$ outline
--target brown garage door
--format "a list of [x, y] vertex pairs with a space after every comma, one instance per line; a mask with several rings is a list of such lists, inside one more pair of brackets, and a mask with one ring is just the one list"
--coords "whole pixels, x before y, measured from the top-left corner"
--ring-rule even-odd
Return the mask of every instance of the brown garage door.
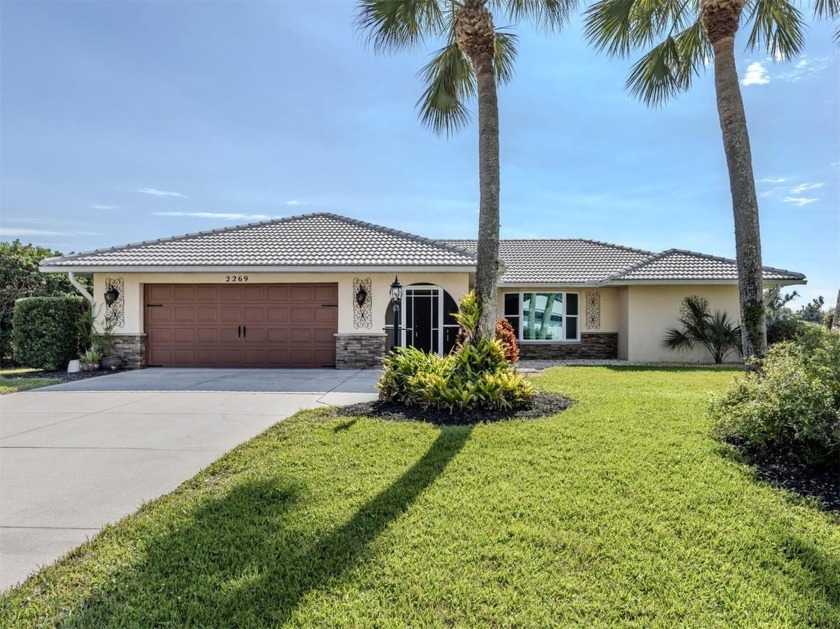
[[335, 365], [335, 340], [333, 335], [337, 332], [337, 285], [333, 284], [157, 285], [147, 284], [145, 288], [145, 328], [147, 336], [147, 363], [151, 366], [194, 367], [322, 367]]

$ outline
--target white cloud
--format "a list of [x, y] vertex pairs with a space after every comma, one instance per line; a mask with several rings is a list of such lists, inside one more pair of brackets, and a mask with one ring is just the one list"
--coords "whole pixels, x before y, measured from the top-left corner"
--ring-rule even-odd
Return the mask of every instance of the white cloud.
[[745, 86], [754, 85], [762, 85], [770, 82], [770, 77], [766, 69], [761, 62], [753, 62], [748, 66], [744, 77], [741, 81], [741, 84]]
[[268, 220], [275, 217], [259, 214], [231, 213], [197, 212], [152, 212], [153, 216], [182, 217], [207, 218], [231, 220]]
[[763, 178], [759, 180], [759, 182], [764, 183], [782, 183], [787, 181], [787, 179], [785, 178]]
[[114, 210], [119, 209], [119, 206], [93, 204], [95, 205], [91, 205], [87, 206], [91, 209], [100, 210]]
[[796, 186], [790, 189], [790, 192], [794, 194], [800, 194], [806, 191], [820, 189], [824, 187], [824, 183], [805, 183]]
[[138, 189], [137, 192], [153, 196], [158, 196], [165, 197], [165, 196], [181, 198], [185, 199], [190, 198], [186, 195], [178, 192], [166, 191], [154, 188], [150, 188], [146, 188]]
[[800, 207], [814, 203], [818, 201], [818, 198], [796, 197], [785, 197], [782, 202], [790, 203], [799, 207]]
[[835, 161], [837, 162], [832, 162], [828, 165], [830, 166], [833, 167], [837, 167], [840, 166], [840, 161]]
[[815, 75], [825, 70], [829, 67], [831, 61], [831, 57], [822, 57], [810, 58], [803, 56], [793, 67], [784, 72], [779, 73], [773, 76], [782, 80], [793, 82], [797, 82], [803, 78]]
[[308, 203], [294, 199], [293, 199], [286, 201], [286, 205], [289, 206], [295, 206], [308, 205]]

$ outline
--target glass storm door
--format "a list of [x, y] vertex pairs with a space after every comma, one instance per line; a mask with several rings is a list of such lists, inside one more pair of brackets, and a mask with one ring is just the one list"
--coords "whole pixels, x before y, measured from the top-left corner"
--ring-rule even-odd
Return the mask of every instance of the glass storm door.
[[440, 289], [436, 287], [415, 288], [409, 287], [405, 289], [404, 302], [404, 319], [406, 344], [429, 353], [440, 353], [441, 341], [441, 306]]

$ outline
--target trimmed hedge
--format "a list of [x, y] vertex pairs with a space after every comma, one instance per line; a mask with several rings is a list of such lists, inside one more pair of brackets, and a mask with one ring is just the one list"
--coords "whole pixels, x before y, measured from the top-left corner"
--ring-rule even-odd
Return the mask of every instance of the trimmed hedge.
[[33, 297], [18, 299], [15, 303], [13, 315], [13, 328], [12, 341], [15, 361], [23, 366], [53, 370], [64, 369], [70, 360], [79, 357], [79, 336], [77, 322], [83, 311], [83, 298], [79, 296], [63, 296], [61, 297]]

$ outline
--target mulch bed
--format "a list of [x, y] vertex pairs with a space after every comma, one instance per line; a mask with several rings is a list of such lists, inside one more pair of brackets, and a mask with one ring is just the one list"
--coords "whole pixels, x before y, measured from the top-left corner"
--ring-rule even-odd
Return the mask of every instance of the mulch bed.
[[59, 379], [61, 383], [70, 382], [108, 375], [119, 372], [121, 370], [106, 370], [100, 369], [95, 371], [70, 373], [63, 371], [40, 371], [10, 374], [5, 374], [0, 377], [3, 380], [32, 379]]
[[451, 413], [447, 411], [410, 407], [396, 403], [376, 401], [355, 404], [336, 408], [336, 414], [342, 416], [369, 416], [394, 421], [420, 421], [440, 425], [468, 425], [518, 419], [531, 419], [556, 414], [569, 408], [574, 401], [564, 396], [540, 393], [535, 396], [531, 407], [509, 410], [494, 410], [458, 411]]
[[817, 500], [823, 510], [834, 513], [840, 518], [840, 471], [835, 467], [817, 467], [795, 462], [777, 457], [771, 457], [766, 453], [746, 446], [733, 440], [728, 443], [742, 457], [743, 461], [752, 466], [758, 479], [773, 486], [787, 490], [804, 497]]

